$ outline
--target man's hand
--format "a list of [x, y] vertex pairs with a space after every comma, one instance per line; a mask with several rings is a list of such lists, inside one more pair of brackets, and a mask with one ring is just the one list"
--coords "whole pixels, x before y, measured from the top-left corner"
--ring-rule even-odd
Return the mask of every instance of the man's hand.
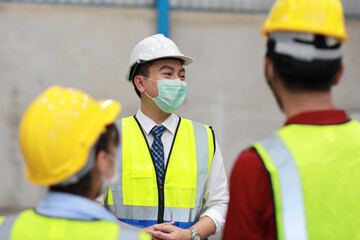
[[[153, 232], [157, 231], [155, 227], [155, 226], [170, 225], [174, 225], [175, 223], [175, 221], [170, 221], [172, 222], [168, 222], [160, 224], [153, 225], [145, 228], [142, 228], [141, 230], [151, 234], [149, 231], [155, 231]], [[157, 238], [153, 235], [154, 239], [153, 237], [153, 240], [161, 240]]]
[[156, 231], [155, 226], [170, 225], [174, 225], [175, 223], [175, 221], [170, 221], [172, 222], [160, 223], [162, 224], [157, 224], [144, 228], [140, 229], [143, 231], [147, 231], [149, 230], [153, 231]]
[[155, 239], [170, 240], [190, 240], [192, 236], [192, 232], [188, 229], [184, 229], [174, 226], [170, 224], [157, 224], [157, 225], [150, 226], [155, 230], [149, 229], [151, 230], [144, 230], [147, 232], [151, 234]]

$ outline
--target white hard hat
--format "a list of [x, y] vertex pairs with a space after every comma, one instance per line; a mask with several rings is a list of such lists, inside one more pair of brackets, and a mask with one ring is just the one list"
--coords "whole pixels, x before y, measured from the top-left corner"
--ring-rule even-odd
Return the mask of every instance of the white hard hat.
[[162, 34], [156, 34], [151, 36], [144, 39], [137, 44], [133, 50], [130, 57], [126, 79], [131, 82], [132, 78], [131, 74], [132, 75], [135, 70], [131, 71], [134, 65], [139, 63], [144, 62], [150, 61], [163, 58], [176, 58], [180, 59], [184, 61], [184, 65], [187, 65], [193, 62], [191, 58], [183, 55], [173, 41]]

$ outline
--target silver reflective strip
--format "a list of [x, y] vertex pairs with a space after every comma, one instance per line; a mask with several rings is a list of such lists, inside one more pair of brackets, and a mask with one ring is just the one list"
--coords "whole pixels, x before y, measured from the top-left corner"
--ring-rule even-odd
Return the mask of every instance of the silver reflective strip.
[[4, 240], [9, 239], [10, 239], [11, 235], [11, 233], [12, 227], [15, 221], [19, 215], [21, 213], [18, 213], [16, 214], [5, 216], [5, 218], [1, 225], [0, 226], [0, 239]]
[[[119, 184], [119, 182], [118, 183], [111, 185], [112, 194], [113, 200], [114, 205], [108, 205], [106, 202], [106, 207], [110, 209], [113, 214], [115, 214], [116, 217], [121, 218], [119, 215], [123, 210], [124, 205], [123, 204], [123, 199], [122, 184]], [[116, 154], [116, 164], [117, 164], [116, 168], [119, 174], [119, 180], [121, 183], [122, 181], [122, 145], [123, 141], [122, 126], [122, 119], [118, 119], [114, 122], [118, 130], [120, 137], [120, 141]]]
[[204, 125], [194, 121], [192, 121], [194, 130], [195, 138], [196, 149], [197, 165], [197, 182], [196, 199], [195, 206], [197, 207], [202, 206], [203, 195], [205, 190], [205, 185], [207, 176], [209, 159], [209, 149], [208, 134]]
[[285, 240], [301, 239], [304, 240], [308, 239], [307, 233], [305, 209], [301, 182], [297, 166], [295, 161], [288, 148], [279, 136], [274, 136], [259, 143], [265, 148], [271, 160], [277, 168], [280, 187], [280, 192], [282, 221]]
[[118, 240], [140, 240], [140, 233], [136, 229], [132, 229], [126, 226], [123, 226], [121, 223], [120, 226], [120, 232], [118, 236]]
[[197, 206], [194, 208], [175, 208], [165, 207], [164, 212], [164, 221], [169, 221], [188, 222], [194, 222], [198, 220], [200, 216], [201, 210], [201, 206]]
[[121, 119], [119, 119], [115, 121], [115, 124], [119, 133], [120, 139], [119, 146], [117, 147], [116, 158], [116, 167], [120, 174], [121, 172], [122, 174], [122, 146], [123, 140], [122, 127], [122, 123]]
[[125, 219], [142, 220], [157, 220], [158, 211], [158, 207], [156, 206], [141, 206], [123, 205], [123, 202], [115, 202], [114, 200], [114, 206], [115, 212], [113, 212], [117, 218]]
[[[158, 216], [158, 206], [139, 206], [123, 205], [123, 203], [117, 202], [115, 207], [109, 206], [116, 211], [114, 213], [117, 218], [123, 219], [146, 220], [157, 220]], [[191, 222], [195, 221], [199, 218], [200, 214], [201, 206], [194, 208], [190, 209], [186, 208], [175, 208], [165, 207], [164, 212], [164, 221], [168, 221]]]

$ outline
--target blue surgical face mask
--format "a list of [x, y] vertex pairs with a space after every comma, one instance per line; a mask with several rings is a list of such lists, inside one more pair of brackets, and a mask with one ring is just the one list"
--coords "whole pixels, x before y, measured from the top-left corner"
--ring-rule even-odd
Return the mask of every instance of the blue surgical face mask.
[[187, 83], [184, 81], [179, 80], [181, 79], [175, 79], [171, 80], [165, 79], [155, 81], [155, 80], [144, 77], [146, 79], [157, 83], [158, 92], [158, 96], [155, 98], [150, 97], [145, 91], [145, 94], [155, 102], [159, 108], [163, 110], [164, 112], [171, 113], [175, 112], [181, 106], [185, 100], [187, 96]]

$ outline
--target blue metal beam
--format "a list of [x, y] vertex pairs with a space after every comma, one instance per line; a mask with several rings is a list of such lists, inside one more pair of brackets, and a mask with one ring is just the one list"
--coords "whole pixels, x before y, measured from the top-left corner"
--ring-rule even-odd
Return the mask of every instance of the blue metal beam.
[[156, 0], [156, 1], [158, 16], [157, 22], [158, 26], [158, 33], [160, 33], [167, 37], [169, 37], [169, 1], [167, 0]]

